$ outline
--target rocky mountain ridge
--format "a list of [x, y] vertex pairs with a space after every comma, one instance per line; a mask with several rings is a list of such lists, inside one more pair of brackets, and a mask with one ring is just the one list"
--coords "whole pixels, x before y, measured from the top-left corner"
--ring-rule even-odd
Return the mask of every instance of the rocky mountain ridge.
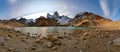
[[[118, 28], [118, 26], [120, 26], [120, 25], [118, 25], [116, 24], [120, 24], [116, 21], [117, 22], [110, 20], [112, 19], [105, 18], [101, 16], [88, 12], [79, 13], [72, 19], [68, 17], [63, 15], [64, 16], [60, 16], [58, 12], [56, 10], [56, 13], [55, 11], [53, 15], [52, 15], [48, 13], [46, 17], [42, 16], [41, 16], [36, 19], [35, 20], [31, 19], [22, 18], [22, 17], [18, 19], [16, 18], [14, 18], [9, 20], [0, 20], [5, 22], [6, 21], [8, 22], [9, 21], [8, 27], [10, 24], [10, 26], [14, 25], [12, 26], [17, 26], [15, 25], [20, 26], [62, 26], [60, 25], [64, 26], [68, 25], [66, 26], [79, 26], [94, 27], [112, 27], [116, 25]], [[1, 23], [2, 25], [2, 22]]]
[[68, 17], [63, 15], [61, 17], [57, 11], [56, 12], [55, 11], [53, 15], [52, 15], [48, 13], [47, 16], [47, 18], [54, 18], [58, 21], [56, 22], [60, 24], [58, 25], [68, 25], [68, 21], [72, 19]]
[[69, 24], [73, 26], [97, 26], [102, 23], [98, 22], [100, 21], [110, 21], [108, 22], [112, 21], [112, 20], [105, 18], [95, 14], [87, 12], [83, 12], [85, 13], [80, 13], [76, 15], [73, 19], [69, 21]]

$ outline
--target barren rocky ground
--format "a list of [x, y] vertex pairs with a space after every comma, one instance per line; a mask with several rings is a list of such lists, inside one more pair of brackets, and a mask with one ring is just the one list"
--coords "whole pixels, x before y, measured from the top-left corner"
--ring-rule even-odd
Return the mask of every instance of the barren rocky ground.
[[46, 36], [48, 37], [40, 37], [42, 36], [36, 37], [30, 37], [18, 31], [15, 31], [10, 29], [4, 28], [0, 28], [0, 52], [119, 52], [120, 50], [120, 30], [115, 30], [105, 29], [101, 29], [95, 28], [84, 30], [77, 30], [73, 32], [75, 33], [66, 33], [66, 32], [58, 34], [60, 33], [58, 32], [54, 33], [51, 35]]

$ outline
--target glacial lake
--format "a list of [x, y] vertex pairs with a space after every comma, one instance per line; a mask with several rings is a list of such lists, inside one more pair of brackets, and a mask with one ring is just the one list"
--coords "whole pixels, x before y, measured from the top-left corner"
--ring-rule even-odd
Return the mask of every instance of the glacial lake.
[[72, 33], [76, 30], [83, 30], [88, 28], [86, 27], [82, 27], [68, 26], [48, 26], [46, 27], [16, 27], [12, 28], [13, 30], [22, 32], [23, 33], [27, 34], [34, 35], [38, 34], [43, 36], [50, 35], [57, 33], [61, 34], [62, 33], [66, 32], [67, 33]]

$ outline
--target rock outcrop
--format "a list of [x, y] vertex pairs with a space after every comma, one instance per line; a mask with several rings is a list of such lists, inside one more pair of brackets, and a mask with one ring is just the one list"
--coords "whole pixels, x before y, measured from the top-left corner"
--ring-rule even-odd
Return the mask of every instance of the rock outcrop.
[[35, 26], [54, 26], [58, 25], [57, 20], [56, 20], [53, 18], [45, 18], [44, 16], [40, 16], [42, 17], [37, 18], [35, 22]]
[[0, 27], [23, 27], [28, 25], [21, 23], [15, 19], [12, 19], [8, 20], [0, 20]]
[[73, 26], [96, 26], [100, 24], [98, 21], [99, 20], [108, 21], [112, 21], [110, 19], [104, 18], [98, 15], [92, 13], [86, 12], [82, 13], [80, 13], [76, 15], [73, 19], [69, 21], [69, 24]]
[[55, 11], [53, 15], [52, 15], [48, 13], [47, 16], [47, 18], [53, 18], [58, 21], [56, 22], [60, 24], [58, 25], [68, 25], [68, 21], [72, 19], [68, 17], [63, 15], [61, 17], [57, 11], [56, 12]]
[[32, 19], [21, 18], [16, 21], [19, 21], [21, 23], [25, 24], [29, 26], [34, 26], [34, 20]]

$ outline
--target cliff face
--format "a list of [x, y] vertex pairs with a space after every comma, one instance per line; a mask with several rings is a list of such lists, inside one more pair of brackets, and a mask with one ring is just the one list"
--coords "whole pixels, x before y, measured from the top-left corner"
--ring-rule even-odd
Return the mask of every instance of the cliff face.
[[37, 18], [35, 22], [35, 26], [54, 26], [58, 25], [57, 20], [56, 20], [53, 18], [46, 18], [42, 16], [38, 18]]
[[99, 22], [99, 20], [104, 21], [112, 21], [110, 19], [104, 18], [98, 15], [86, 12], [82, 13], [80, 13], [76, 15], [73, 19], [69, 21], [69, 24], [73, 26], [97, 26], [102, 23]]

